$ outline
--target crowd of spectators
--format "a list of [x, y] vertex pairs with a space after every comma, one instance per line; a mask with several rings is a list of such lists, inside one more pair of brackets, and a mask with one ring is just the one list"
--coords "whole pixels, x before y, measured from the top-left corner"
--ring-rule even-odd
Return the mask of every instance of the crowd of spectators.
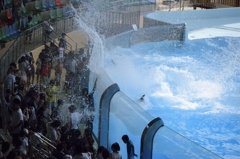
[[[103, 146], [95, 147], [95, 140], [92, 133], [94, 116], [95, 111], [94, 106], [93, 95], [95, 90], [96, 84], [90, 93], [87, 88], [78, 83], [86, 70], [87, 56], [83, 48], [77, 53], [67, 51], [67, 47], [66, 34], [62, 32], [62, 36], [59, 40], [59, 44], [55, 50], [50, 47], [43, 49], [35, 60], [32, 52], [27, 53], [19, 58], [18, 63], [12, 62], [9, 67], [6, 76], [0, 85], [4, 87], [5, 104], [4, 112], [7, 122], [7, 128], [12, 140], [8, 141], [2, 138], [1, 142], [2, 150], [0, 154], [0, 159], [27, 159], [33, 156], [37, 159], [47, 158], [66, 159], [123, 159], [120, 151], [120, 147], [118, 143], [113, 143], [111, 147], [112, 154]], [[77, 94], [79, 98], [77, 103], [68, 105], [61, 97], [61, 93], [71, 95]], [[20, 20], [21, 16], [20, 4], [22, 0], [13, 0], [14, 4], [13, 10], [14, 20]], [[33, 20], [29, 15], [27, 25], [28, 31], [25, 38], [27, 43], [32, 43], [31, 39], [32, 33], [28, 24]], [[61, 113], [62, 107], [67, 107], [68, 112]], [[45, 34], [51, 34], [52, 30], [47, 27]], [[66, 122], [63, 118], [63, 114], [68, 116]], [[61, 76], [66, 69], [65, 78]], [[79, 127], [81, 123], [85, 127]]]
[[[79, 155], [84, 154], [91, 154], [92, 158], [96, 151], [94, 144], [95, 141], [92, 134], [94, 111], [93, 95], [95, 88], [89, 93], [87, 88], [77, 87], [76, 81], [80, 79], [81, 73], [86, 67], [87, 56], [83, 49], [82, 49], [77, 53], [70, 52], [66, 55], [66, 41], [65, 37], [67, 35], [63, 33], [59, 43], [59, 46], [56, 53], [50, 48], [43, 49], [36, 60], [34, 59], [32, 51], [19, 58], [17, 63], [11, 63], [8, 69], [6, 77], [0, 85], [4, 86], [5, 106], [4, 112], [7, 122], [8, 131], [12, 138], [11, 142], [5, 140], [2, 144], [2, 154], [1, 158], [13, 159], [18, 156], [24, 159], [28, 158], [30, 156], [29, 145], [34, 148], [32, 152], [36, 158], [43, 158], [43, 154], [41, 154], [39, 150], [43, 149], [53, 156], [58, 159], [64, 158], [73, 158], [77, 159]], [[65, 92], [71, 95], [77, 91], [79, 94], [79, 100], [78, 105], [74, 104], [69, 105], [61, 98], [57, 95], [65, 94]], [[63, 121], [61, 110], [64, 106], [70, 111], [64, 115], [68, 114], [67, 121]], [[81, 133], [79, 125], [80, 123], [84, 123], [84, 134]], [[66, 75], [65, 82], [62, 78], [62, 74], [64, 67], [66, 70]], [[10, 150], [10, 146], [4, 146], [6, 145], [13, 145], [14, 148]], [[85, 115], [82, 111], [88, 111]], [[43, 141], [49, 141], [48, 144]], [[63, 89], [60, 88], [64, 85]]]

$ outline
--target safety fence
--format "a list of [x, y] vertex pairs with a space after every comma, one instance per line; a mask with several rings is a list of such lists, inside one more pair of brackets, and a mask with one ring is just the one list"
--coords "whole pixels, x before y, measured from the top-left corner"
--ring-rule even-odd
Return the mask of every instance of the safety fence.
[[[5, 69], [1, 69], [0, 76], [0, 81], [4, 81], [3, 80], [6, 75], [8, 67], [11, 62], [16, 62], [20, 56], [45, 44], [50, 41], [54, 41], [57, 38], [61, 37], [61, 33], [65, 33], [70, 32], [74, 30], [74, 22], [72, 17], [70, 17], [64, 19], [60, 21], [52, 22], [51, 25], [52, 25], [54, 30], [53, 31], [50, 35], [46, 37], [44, 31], [45, 27], [45, 23], [43, 22], [35, 26], [20, 33], [19, 37], [16, 38], [8, 49], [2, 56], [0, 60], [0, 67]], [[74, 41], [75, 45], [76, 46], [67, 45], [67, 50], [72, 50], [77, 48], [77, 44], [74, 40], [70, 38], [70, 40]], [[28, 40], [31, 35], [31, 42], [28, 42]]]

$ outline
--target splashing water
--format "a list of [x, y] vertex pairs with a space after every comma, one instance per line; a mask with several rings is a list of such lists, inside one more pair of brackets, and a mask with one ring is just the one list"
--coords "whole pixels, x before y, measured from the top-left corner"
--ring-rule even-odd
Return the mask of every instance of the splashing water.
[[[240, 86], [239, 76], [240, 72], [240, 54], [238, 53], [240, 42], [240, 38], [215, 38], [211, 39], [206, 39], [190, 41], [186, 41], [183, 45], [176, 41], [166, 41], [157, 43], [141, 44], [136, 45], [129, 49], [117, 48], [107, 53], [105, 61], [105, 69], [114, 82], [118, 83], [122, 91], [155, 117], [161, 117], [166, 125], [176, 131], [213, 152], [225, 158], [239, 158], [240, 154], [239, 142], [240, 136], [240, 129], [238, 125], [240, 124], [240, 110], [239, 106]], [[144, 102], [142, 102], [138, 99], [145, 93]]]

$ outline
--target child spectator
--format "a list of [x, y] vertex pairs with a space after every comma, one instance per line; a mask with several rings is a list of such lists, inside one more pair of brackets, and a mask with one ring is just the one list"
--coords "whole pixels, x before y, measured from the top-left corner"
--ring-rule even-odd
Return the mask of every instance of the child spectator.
[[109, 159], [122, 159], [122, 156], [120, 152], [118, 151], [120, 151], [120, 147], [118, 143], [116, 142], [113, 144], [112, 144], [111, 148], [113, 152], [110, 154]]
[[134, 146], [132, 142], [129, 138], [128, 135], [124, 135], [122, 136], [122, 140], [127, 146], [127, 158], [130, 159], [134, 159], [134, 156], [138, 157], [137, 156], [137, 154], [135, 154]]
[[49, 63], [45, 60], [47, 59], [43, 59], [42, 68], [41, 69], [42, 73], [41, 71], [41, 77], [43, 85], [47, 86], [48, 84], [48, 74], [50, 67]]

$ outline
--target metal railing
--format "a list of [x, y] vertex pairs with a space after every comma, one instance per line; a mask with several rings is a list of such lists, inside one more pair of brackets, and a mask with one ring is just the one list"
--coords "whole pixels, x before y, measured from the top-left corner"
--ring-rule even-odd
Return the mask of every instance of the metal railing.
[[[0, 76], [0, 81], [4, 81], [3, 80], [6, 75], [7, 69], [8, 68], [10, 63], [12, 62], [16, 62], [20, 56], [40, 46], [45, 44], [45, 42], [44, 37], [45, 39], [44, 30], [44, 26], [42, 26], [46, 24], [41, 23], [37, 25], [20, 33], [19, 37], [15, 39], [15, 40], [5, 53], [3, 55], [0, 59], [0, 67], [5, 69], [1, 69]], [[52, 40], [60, 37], [63, 32], [67, 33], [75, 29], [73, 26], [73, 22], [72, 17], [70, 17], [53, 23], [54, 30], [52, 34], [48, 40]], [[71, 50], [75, 50], [77, 47], [77, 43], [72, 38], [68, 38], [75, 43], [75, 45], [73, 49], [69, 42], [68, 45], [68, 49], [70, 46]], [[69, 27], [62, 28], [65, 30], [60, 29], [59, 26], [62, 23], [69, 26]], [[27, 36], [31, 36], [31, 43], [25, 41]]]

